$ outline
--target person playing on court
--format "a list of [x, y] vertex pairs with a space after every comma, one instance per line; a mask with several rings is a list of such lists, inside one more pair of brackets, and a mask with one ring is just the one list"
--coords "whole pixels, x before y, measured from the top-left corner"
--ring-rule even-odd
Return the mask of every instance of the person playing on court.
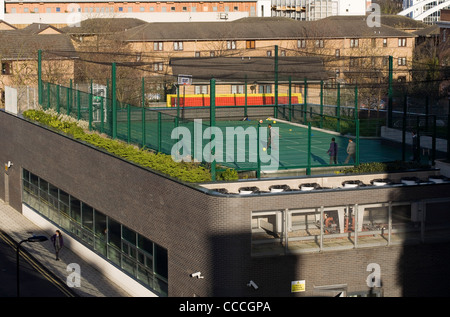
[[349, 138], [349, 142], [347, 148], [347, 153], [348, 155], [344, 163], [347, 164], [352, 157], [354, 163], [355, 162], [356, 162], [355, 158], [356, 150], [356, 145], [351, 138], [350, 140]]
[[267, 149], [270, 149], [271, 147], [272, 131], [272, 126], [270, 123], [268, 126], [268, 136], [267, 145]]
[[330, 146], [327, 152], [330, 156], [330, 166], [334, 161], [334, 164], [337, 164], [337, 160], [338, 146], [336, 142], [334, 136], [331, 140]]

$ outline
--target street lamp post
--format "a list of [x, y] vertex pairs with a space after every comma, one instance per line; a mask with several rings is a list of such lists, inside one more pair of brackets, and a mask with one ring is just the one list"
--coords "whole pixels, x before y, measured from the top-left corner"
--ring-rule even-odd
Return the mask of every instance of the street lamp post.
[[45, 236], [33, 236], [19, 242], [17, 246], [16, 256], [17, 260], [17, 280], [16, 278], [17, 286], [17, 297], [20, 297], [19, 274], [20, 274], [19, 265], [19, 259], [20, 247], [23, 242], [43, 242], [48, 240], [49, 239]]

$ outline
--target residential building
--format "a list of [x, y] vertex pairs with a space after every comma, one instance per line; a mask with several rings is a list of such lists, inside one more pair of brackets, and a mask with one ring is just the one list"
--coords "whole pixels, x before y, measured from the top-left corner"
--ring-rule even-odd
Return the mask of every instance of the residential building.
[[38, 50], [48, 51], [57, 50], [64, 52], [58, 56], [50, 55], [44, 55], [42, 63], [42, 76], [48, 80], [56, 80], [68, 83], [70, 78], [74, 77], [74, 61], [77, 57], [74, 47], [69, 37], [53, 26], [40, 24], [32, 24], [23, 29], [17, 29], [13, 26], [5, 22], [1, 21], [0, 40], [3, 43], [0, 48], [0, 57], [2, 68], [2, 72], [0, 75], [0, 91], [2, 95], [1, 105], [4, 106], [4, 101], [5, 87], [25, 87], [27, 86], [36, 87], [38, 72]]
[[311, 21], [322, 19], [331, 16], [365, 15], [371, 4], [370, 0], [356, 0], [351, 1], [347, 0], [272, 0], [272, 16], [294, 18], [292, 19]]
[[428, 24], [432, 24], [440, 20], [441, 10], [445, 9], [450, 7], [450, 1], [444, 0], [403, 0], [403, 10], [397, 14], [401, 15], [405, 15], [415, 20], [423, 21], [423, 22]]
[[[196, 23], [148, 23], [116, 35], [129, 45], [131, 51], [142, 56], [141, 60], [151, 63], [160, 63], [169, 67], [169, 57], [229, 57], [274, 56], [276, 46], [278, 46], [278, 56], [315, 56], [323, 58], [325, 70], [335, 73], [335, 82], [380, 82], [388, 77], [388, 56], [393, 56], [395, 80], [404, 81], [409, 79], [410, 74], [409, 70], [413, 55], [415, 34], [383, 25], [373, 28], [368, 25], [366, 16], [339, 17], [335, 16], [316, 21], [297, 21], [285, 18], [247, 18], [218, 24], [202, 22]], [[164, 68], [159, 74], [170, 73], [170, 69]], [[360, 76], [363, 68], [365, 76]]]
[[0, 8], [3, 15], [2, 19], [13, 25], [20, 27], [33, 23], [45, 23], [60, 27], [79, 24], [81, 21], [92, 18], [110, 18], [114, 17], [139, 19], [149, 22], [162, 22], [177, 21], [181, 22], [200, 21], [222, 21], [233, 20], [245, 17], [270, 16], [270, 0], [216, 1], [218, 0], [196, 1], [138, 1], [126, 2], [114, 0], [110, 1], [75, 1], [71, 2], [63, 1], [44, 1], [28, 0], [24, 1], [8, 0], [1, 0], [0, 7], [3, 3], [4, 8]]

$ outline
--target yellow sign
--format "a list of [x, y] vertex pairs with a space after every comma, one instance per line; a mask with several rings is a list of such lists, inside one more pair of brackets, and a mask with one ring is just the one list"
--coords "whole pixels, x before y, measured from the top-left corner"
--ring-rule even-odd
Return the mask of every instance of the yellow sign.
[[292, 281], [291, 284], [291, 292], [304, 292], [305, 290], [305, 280], [300, 280], [298, 281]]

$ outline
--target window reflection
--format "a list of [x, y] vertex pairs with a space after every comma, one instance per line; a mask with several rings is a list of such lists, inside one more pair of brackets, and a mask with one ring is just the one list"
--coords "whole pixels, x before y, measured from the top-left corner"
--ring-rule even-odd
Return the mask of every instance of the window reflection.
[[96, 210], [91, 206], [24, 169], [22, 174], [23, 190], [23, 202], [62, 228], [89, 248], [110, 261], [140, 282], [163, 295], [167, 295], [168, 288], [167, 281], [168, 271], [167, 250], [155, 244], [150, 240], [136, 233], [136, 232]]

